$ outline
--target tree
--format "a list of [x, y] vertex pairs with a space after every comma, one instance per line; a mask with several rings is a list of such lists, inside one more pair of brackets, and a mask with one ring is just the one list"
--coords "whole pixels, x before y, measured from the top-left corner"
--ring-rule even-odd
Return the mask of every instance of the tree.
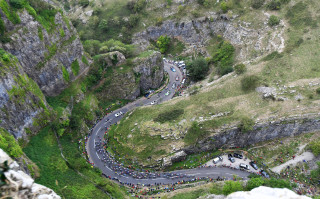
[[200, 58], [198, 58], [192, 61], [191, 63], [188, 67], [188, 71], [191, 79], [195, 81], [198, 81], [204, 79], [206, 77], [208, 70], [209, 72], [209, 67], [207, 61], [202, 57]]
[[226, 181], [222, 191], [224, 195], [229, 195], [231, 193], [238, 191], [242, 191], [243, 189], [243, 188], [240, 182], [236, 181]]
[[167, 52], [168, 49], [171, 41], [171, 38], [166, 35], [167, 36], [163, 36], [163, 35], [159, 37], [156, 43], [157, 47], [159, 48], [161, 53], [163, 53]]

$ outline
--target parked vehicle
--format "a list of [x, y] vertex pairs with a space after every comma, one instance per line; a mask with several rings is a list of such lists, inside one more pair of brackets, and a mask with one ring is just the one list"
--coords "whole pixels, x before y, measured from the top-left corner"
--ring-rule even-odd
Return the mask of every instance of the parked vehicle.
[[258, 170], [258, 166], [256, 165], [254, 161], [251, 161], [249, 164], [256, 170]]
[[235, 161], [234, 156], [233, 158], [232, 154], [228, 154], [228, 158], [230, 162], [234, 163]]
[[216, 164], [224, 159], [220, 156], [219, 156], [213, 159], [213, 163]]
[[236, 158], [241, 159], [244, 157], [242, 155], [238, 153], [234, 153], [234, 155], [232, 155]]
[[118, 117], [122, 115], [123, 114], [120, 110], [120, 112], [115, 114], [115, 117]]
[[239, 169], [244, 169], [249, 170], [249, 166], [245, 164], [241, 163], [240, 163], [239, 167], [241, 168]]
[[260, 172], [263, 177], [268, 178], [270, 177], [268, 173], [263, 170], [260, 171]]

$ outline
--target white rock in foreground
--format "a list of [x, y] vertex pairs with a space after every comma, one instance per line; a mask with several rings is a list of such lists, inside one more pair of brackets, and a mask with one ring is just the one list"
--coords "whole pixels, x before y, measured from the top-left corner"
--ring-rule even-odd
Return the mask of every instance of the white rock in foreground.
[[273, 188], [262, 186], [259, 187], [254, 189], [250, 191], [241, 191], [233, 193], [227, 196], [217, 195], [210, 195], [203, 197], [200, 198], [202, 199], [311, 199], [310, 197], [304, 196], [299, 195], [288, 189], [284, 188]]
[[6, 160], [10, 169], [4, 173], [6, 180], [8, 184], [4, 185], [0, 187], [0, 192], [4, 198], [12, 198], [27, 199], [31, 198], [40, 199], [61, 199], [61, 197], [57, 195], [54, 191], [44, 186], [34, 183], [34, 180], [28, 175], [19, 169], [18, 164], [14, 161], [0, 148], [0, 167], [4, 167], [4, 163]]

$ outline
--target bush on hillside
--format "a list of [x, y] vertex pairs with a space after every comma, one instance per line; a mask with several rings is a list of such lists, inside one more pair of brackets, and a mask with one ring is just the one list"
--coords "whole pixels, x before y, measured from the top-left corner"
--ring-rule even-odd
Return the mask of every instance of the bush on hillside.
[[267, 4], [267, 8], [271, 10], [280, 10], [281, 6], [281, 2], [278, 0], [273, 0], [271, 1]]
[[252, 0], [251, 5], [254, 9], [258, 9], [261, 8], [265, 1], [266, 0]]
[[277, 16], [273, 15], [271, 15], [268, 21], [268, 25], [273, 26], [279, 25], [280, 21], [280, 20]]
[[172, 121], [176, 119], [184, 113], [184, 110], [182, 109], [175, 109], [167, 111], [166, 111], [162, 113], [161, 113], [155, 118], [154, 119], [155, 122], [158, 122], [163, 123]]
[[230, 43], [226, 41], [221, 41], [218, 47], [212, 58], [213, 63], [217, 65], [216, 66], [218, 70], [219, 75], [221, 75], [221, 76], [229, 73], [233, 71], [233, 67], [232, 67], [234, 60], [234, 56], [235, 48]]
[[314, 140], [308, 144], [309, 147], [314, 155], [316, 156], [320, 155], [320, 139], [316, 139], [318, 140]]
[[253, 130], [253, 127], [255, 123], [253, 119], [247, 117], [243, 117], [245, 118], [242, 118], [238, 127], [239, 128], [241, 132], [245, 133], [249, 131]]
[[239, 64], [234, 67], [236, 74], [240, 75], [241, 74], [245, 73], [246, 71], [247, 70], [245, 65], [243, 64]]
[[256, 90], [254, 89], [258, 86], [259, 80], [259, 78], [257, 76], [253, 75], [248, 75], [250, 76], [246, 76], [242, 78], [241, 83], [242, 90], [246, 92]]
[[161, 53], [166, 53], [169, 47], [171, 40], [171, 38], [166, 35], [165, 36], [161, 35], [158, 39], [156, 43], [157, 47], [159, 48]]
[[25, 3], [24, 0], [9, 0], [10, 5], [14, 8], [18, 9], [22, 9], [23, 8]]
[[198, 58], [192, 61], [188, 67], [188, 71], [191, 79], [194, 81], [198, 81], [204, 79], [206, 77], [208, 70], [209, 72], [209, 67], [207, 62], [204, 58], [200, 57], [202, 58]]
[[224, 186], [223, 187], [222, 193], [225, 195], [229, 195], [231, 193], [239, 191], [243, 191], [244, 189], [242, 185], [239, 181], [226, 181]]

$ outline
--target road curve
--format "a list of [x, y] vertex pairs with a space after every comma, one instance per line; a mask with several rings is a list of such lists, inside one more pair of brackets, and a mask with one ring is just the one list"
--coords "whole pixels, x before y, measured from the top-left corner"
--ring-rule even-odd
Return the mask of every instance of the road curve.
[[[96, 124], [89, 135], [88, 141], [86, 143], [86, 147], [89, 158], [95, 167], [99, 168], [106, 177], [113, 179], [125, 184], [147, 184], [152, 185], [161, 183], [162, 184], [171, 184], [183, 181], [189, 181], [198, 178], [211, 178], [224, 177], [228, 179], [232, 179], [234, 174], [245, 179], [250, 173], [223, 167], [205, 167], [178, 171], [169, 173], [151, 173], [134, 171], [124, 167], [120, 164], [117, 163], [115, 159], [105, 152], [101, 144], [105, 142], [104, 137], [107, 128], [121, 120], [125, 113], [132, 110], [137, 107], [141, 106], [150, 105], [154, 100], [158, 103], [170, 100], [174, 96], [175, 90], [180, 84], [183, 78], [183, 75], [179, 68], [175, 66], [165, 62], [164, 69], [169, 75], [170, 80], [166, 88], [158, 94], [153, 95], [150, 99], [142, 98], [131, 103], [121, 108], [106, 116]], [[115, 113], [119, 113], [121, 110], [124, 114], [118, 117], [115, 117]], [[175, 67], [176, 72], [171, 71], [169, 67]], [[176, 76], [179, 76], [179, 81], [176, 81]], [[164, 95], [169, 91], [170, 91], [170, 95]], [[175, 82], [175, 88], [171, 87]]]

